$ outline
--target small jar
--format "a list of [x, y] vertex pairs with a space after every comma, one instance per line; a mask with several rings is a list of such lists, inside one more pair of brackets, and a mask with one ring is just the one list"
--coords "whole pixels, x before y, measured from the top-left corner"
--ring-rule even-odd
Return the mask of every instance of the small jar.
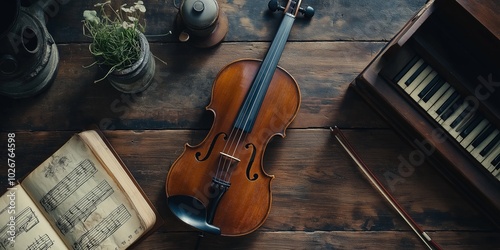
[[185, 26], [187, 30], [186, 31], [191, 35], [201, 37], [209, 36], [213, 32], [217, 25], [217, 21], [219, 16], [219, 7], [217, 2], [213, 0], [184, 0], [181, 5], [180, 10], [180, 15]]
[[177, 18], [177, 25], [180, 31], [179, 40], [183, 42], [188, 42], [197, 47], [211, 47], [221, 42], [228, 31], [228, 19], [220, 9], [216, 0], [183, 0], [180, 6]]

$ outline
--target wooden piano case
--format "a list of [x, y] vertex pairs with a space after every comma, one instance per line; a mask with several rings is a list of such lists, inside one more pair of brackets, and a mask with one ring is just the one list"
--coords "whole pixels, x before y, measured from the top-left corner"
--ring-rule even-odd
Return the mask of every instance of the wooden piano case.
[[455, 186], [485, 213], [489, 216], [496, 225], [500, 226], [500, 182], [475, 159], [431, 117], [392, 81], [391, 77], [398, 73], [414, 55], [424, 58], [436, 71], [462, 94], [477, 101], [479, 110], [499, 129], [500, 126], [500, 1], [494, 0], [435, 0], [427, 3], [381, 51], [360, 75], [351, 83], [352, 87], [406, 139], [424, 154], [431, 163]]

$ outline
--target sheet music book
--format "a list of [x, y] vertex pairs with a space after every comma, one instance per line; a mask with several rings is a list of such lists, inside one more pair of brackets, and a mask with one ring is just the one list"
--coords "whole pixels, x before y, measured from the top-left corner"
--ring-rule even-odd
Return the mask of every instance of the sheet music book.
[[34, 170], [19, 184], [9, 189], [0, 199], [0, 249], [126, 249], [157, 226], [159, 221], [157, 212], [119, 158], [101, 134], [93, 130], [88, 130], [75, 135], [49, 158]]

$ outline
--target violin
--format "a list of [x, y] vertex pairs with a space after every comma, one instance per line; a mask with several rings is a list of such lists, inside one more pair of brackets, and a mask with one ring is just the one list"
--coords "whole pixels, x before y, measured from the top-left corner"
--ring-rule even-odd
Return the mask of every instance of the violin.
[[253, 232], [263, 224], [269, 214], [272, 200], [271, 189], [271, 182], [274, 176], [266, 173], [262, 164], [264, 152], [268, 143], [273, 136], [278, 135], [285, 138], [285, 130], [295, 117], [300, 105], [301, 97], [298, 85], [292, 76], [277, 64], [283, 51], [296, 16], [300, 13], [309, 19], [315, 14], [312, 7], [301, 8], [301, 0], [288, 0], [286, 6], [281, 6], [277, 0], [271, 0], [268, 5], [271, 11], [279, 10], [284, 12], [284, 17], [267, 53], [263, 60], [245, 59], [230, 63], [219, 72], [213, 84], [210, 102], [206, 109], [212, 111], [215, 117], [211, 129], [201, 143], [195, 146], [186, 144], [183, 152], [172, 165], [167, 175], [165, 186], [168, 206], [174, 215], [189, 225], [203, 232], [219, 235], [230, 236], [244, 235]]

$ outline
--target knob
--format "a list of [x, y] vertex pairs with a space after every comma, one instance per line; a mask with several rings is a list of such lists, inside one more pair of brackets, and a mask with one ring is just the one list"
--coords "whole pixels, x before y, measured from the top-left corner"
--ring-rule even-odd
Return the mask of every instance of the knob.
[[[278, 0], [270, 0], [268, 4], [268, 6], [269, 10], [273, 12], [278, 11], [284, 11], [285, 9], [285, 7], [279, 4]], [[311, 18], [314, 16], [315, 12], [314, 8], [310, 7], [312, 6], [308, 6], [305, 8], [301, 7], [299, 8], [299, 12], [304, 15], [305, 18]]]
[[284, 7], [279, 4], [277, 0], [270, 0], [268, 4], [268, 7], [270, 11], [274, 12], [278, 10], [280, 11], [284, 11]]
[[193, 6], [193, 10], [198, 13], [204, 12], [203, 11], [205, 7], [204, 8], [204, 3], [201, 1], [198, 1], [194, 2]]
[[304, 16], [306, 18], [312, 18], [314, 16], [315, 12], [314, 8], [310, 6], [307, 6], [305, 9], [301, 7], [299, 10]]

